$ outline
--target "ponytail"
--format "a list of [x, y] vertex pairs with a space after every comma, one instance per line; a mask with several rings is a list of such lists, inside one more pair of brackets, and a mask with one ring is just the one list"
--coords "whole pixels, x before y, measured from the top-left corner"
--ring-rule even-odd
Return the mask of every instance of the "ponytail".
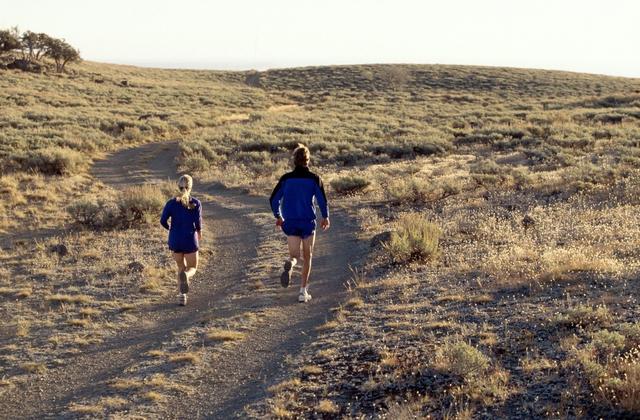
[[184, 207], [188, 209], [192, 209], [195, 207], [191, 200], [191, 196], [190, 196], [193, 184], [193, 178], [189, 175], [182, 175], [178, 181], [178, 185], [180, 194], [177, 199]]

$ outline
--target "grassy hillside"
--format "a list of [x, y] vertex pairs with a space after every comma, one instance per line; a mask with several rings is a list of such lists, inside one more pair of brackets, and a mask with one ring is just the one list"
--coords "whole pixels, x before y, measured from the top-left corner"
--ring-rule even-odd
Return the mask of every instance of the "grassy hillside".
[[[319, 339], [294, 361], [300, 370], [272, 388], [272, 398], [250, 409], [253, 414], [286, 417], [386, 415], [390, 418], [436, 417], [633, 416], [640, 411], [640, 331], [638, 297], [639, 246], [640, 80], [561, 72], [481, 67], [368, 65], [272, 70], [261, 73], [160, 70], [86, 63], [66, 75], [33, 75], [10, 71], [0, 71], [0, 163], [1, 231], [7, 236], [44, 234], [41, 243], [21, 242], [1, 252], [0, 311], [12, 326], [2, 334], [2, 387], [26, 380], [89, 342], [107, 339], [112, 328], [136, 321], [129, 309], [166, 298], [172, 288], [171, 265], [162, 252], [163, 231], [130, 229], [79, 230], [76, 241], [95, 241], [91, 251], [73, 250], [68, 257], [52, 251], [61, 229], [76, 226], [66, 207], [86, 201], [116, 203], [119, 195], [98, 183], [86, 172], [91, 160], [108, 151], [153, 141], [180, 141], [180, 168], [194, 174], [198, 183], [217, 182], [267, 194], [289, 163], [289, 153], [299, 141], [312, 149], [312, 164], [325, 178], [333, 204], [345, 207], [359, 222], [359, 237], [372, 243], [367, 263], [355, 268], [347, 302], [338, 302]], [[131, 260], [119, 261], [116, 243], [146, 235], [154, 236], [140, 258], [153, 284], [140, 288], [138, 274], [127, 267]], [[164, 191], [153, 190], [142, 195], [162, 203]], [[75, 281], [79, 262], [83, 262], [84, 283]], [[113, 286], [117, 274], [118, 290], [110, 295], [103, 290]], [[72, 319], [85, 320], [79, 331]]]

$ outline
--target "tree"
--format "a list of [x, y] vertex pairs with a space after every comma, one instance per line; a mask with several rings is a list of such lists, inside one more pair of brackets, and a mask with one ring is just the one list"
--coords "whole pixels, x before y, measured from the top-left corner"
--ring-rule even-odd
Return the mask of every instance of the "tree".
[[18, 37], [16, 28], [9, 30], [0, 30], [0, 54], [7, 53], [18, 49], [22, 46]]
[[41, 33], [35, 33], [27, 30], [20, 38], [21, 43], [22, 45], [24, 58], [29, 61], [37, 61], [46, 54], [48, 41], [51, 39], [47, 34]]
[[61, 39], [47, 37], [46, 44], [46, 50], [45, 55], [53, 59], [56, 65], [56, 72], [63, 72], [67, 63], [72, 62], [77, 62], [81, 61], [80, 52], [65, 41]]

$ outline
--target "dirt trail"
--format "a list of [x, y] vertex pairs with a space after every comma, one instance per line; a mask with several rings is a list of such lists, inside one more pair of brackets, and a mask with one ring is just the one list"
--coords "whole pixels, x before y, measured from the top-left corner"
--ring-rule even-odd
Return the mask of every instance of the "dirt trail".
[[[297, 303], [297, 283], [292, 288], [279, 290], [274, 286], [279, 280], [274, 271], [285, 253], [284, 237], [281, 243], [282, 249], [274, 250], [272, 269], [265, 271], [263, 281], [273, 292], [271, 296], [249, 290], [246, 283], [248, 269], [256, 258], [260, 238], [255, 216], [269, 211], [266, 197], [253, 197], [214, 186], [200, 185], [196, 184], [193, 195], [202, 197], [207, 237], [214, 248], [208, 263], [199, 271], [188, 307], [178, 307], [173, 300], [141, 310], [140, 319], [147, 319], [146, 326], [125, 331], [69, 360], [64, 366], [52, 369], [38, 382], [2, 398], [3, 415], [27, 418], [59, 417], [71, 403], [109, 394], [108, 382], [142, 361], [145, 352], [157, 348], [174, 334], [191, 328], [213, 318], [229, 317], [252, 308], [269, 308], [272, 315], [269, 322], [249, 334], [235, 349], [218, 352], [192, 379], [193, 393], [171, 401], [160, 415], [166, 418], [227, 418], [244, 416], [242, 408], [261, 399], [276, 377], [282, 376], [287, 355], [296, 353], [315, 336], [315, 328], [329, 317], [329, 310], [340, 302], [349, 273], [348, 266], [360, 255], [346, 217], [339, 209], [332, 211], [332, 230], [318, 235], [312, 275], [312, 303], [304, 305]], [[178, 148], [176, 143], [157, 143], [117, 152], [94, 166], [94, 173], [97, 178], [117, 189], [129, 184], [157, 180], [176, 179], [175, 158]]]

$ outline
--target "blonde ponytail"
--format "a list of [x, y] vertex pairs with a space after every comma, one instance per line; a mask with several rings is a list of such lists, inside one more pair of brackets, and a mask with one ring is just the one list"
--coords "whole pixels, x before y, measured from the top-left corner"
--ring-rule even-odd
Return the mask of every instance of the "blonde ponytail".
[[299, 142], [296, 148], [293, 153], [293, 160], [296, 167], [304, 166], [308, 166], [310, 159], [310, 150], [304, 145]]
[[191, 200], [191, 196], [190, 196], [193, 184], [193, 178], [189, 175], [182, 175], [178, 181], [178, 186], [180, 191], [180, 195], [176, 198], [184, 207], [188, 209], [192, 209], [195, 207]]

